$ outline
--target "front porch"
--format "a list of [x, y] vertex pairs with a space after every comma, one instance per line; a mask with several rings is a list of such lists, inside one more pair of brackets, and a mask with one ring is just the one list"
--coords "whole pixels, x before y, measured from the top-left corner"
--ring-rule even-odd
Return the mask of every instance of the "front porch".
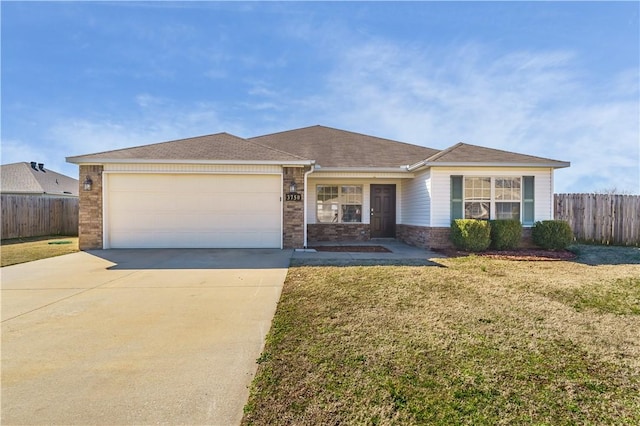
[[[366, 241], [348, 240], [310, 243], [307, 249], [300, 249], [294, 250], [291, 260], [291, 266], [299, 266], [303, 265], [314, 266], [368, 265], [404, 265], [439, 266], [432, 259], [442, 258], [446, 256], [428, 249], [411, 246], [395, 238], [374, 238]], [[354, 247], [354, 251], [320, 251], [312, 248], [326, 246]], [[381, 246], [388, 250], [387, 252], [361, 252], [357, 250], [357, 246]]]

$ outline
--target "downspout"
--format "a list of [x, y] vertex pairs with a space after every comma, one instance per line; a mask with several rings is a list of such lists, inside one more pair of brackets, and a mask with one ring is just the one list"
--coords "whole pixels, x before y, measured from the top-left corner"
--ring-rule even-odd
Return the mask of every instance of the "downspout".
[[314, 172], [315, 168], [315, 164], [311, 164], [310, 170], [304, 173], [304, 186], [305, 196], [303, 202], [304, 203], [303, 210], [303, 248], [307, 250], [307, 225], [308, 217], [307, 219], [308, 214], [307, 212], [308, 208], [307, 197], [308, 191], [307, 187], [308, 179], [308, 175]]

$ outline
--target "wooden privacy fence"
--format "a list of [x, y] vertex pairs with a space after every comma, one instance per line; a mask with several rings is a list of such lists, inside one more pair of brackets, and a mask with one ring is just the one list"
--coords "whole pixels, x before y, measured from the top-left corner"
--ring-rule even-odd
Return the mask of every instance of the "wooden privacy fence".
[[0, 201], [1, 205], [2, 239], [51, 235], [78, 235], [78, 198], [70, 197], [47, 197], [39, 196], [2, 194]]
[[554, 217], [558, 220], [564, 220], [569, 223], [577, 240], [602, 244], [625, 245], [640, 245], [640, 196], [636, 195], [581, 194], [555, 194], [554, 198], [555, 206]]

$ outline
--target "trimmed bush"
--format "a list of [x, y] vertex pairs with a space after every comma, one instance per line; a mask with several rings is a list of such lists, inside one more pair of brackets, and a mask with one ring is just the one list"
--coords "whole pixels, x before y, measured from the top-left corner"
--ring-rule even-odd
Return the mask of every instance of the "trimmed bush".
[[471, 219], [457, 219], [451, 222], [451, 240], [457, 249], [476, 252], [486, 250], [490, 244], [490, 225], [488, 221]]
[[490, 221], [490, 228], [491, 247], [497, 250], [510, 250], [518, 247], [522, 234], [522, 226], [519, 220], [508, 219], [506, 220], [494, 220]]
[[574, 236], [570, 226], [566, 221], [554, 220], [537, 221], [532, 228], [532, 238], [534, 243], [538, 246], [545, 249], [551, 249], [555, 250], [564, 249], [573, 242]]

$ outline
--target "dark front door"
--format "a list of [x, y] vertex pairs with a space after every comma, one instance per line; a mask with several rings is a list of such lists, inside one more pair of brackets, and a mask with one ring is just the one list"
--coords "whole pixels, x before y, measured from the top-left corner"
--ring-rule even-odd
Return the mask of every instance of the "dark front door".
[[396, 214], [396, 185], [371, 185], [371, 238], [395, 238]]

